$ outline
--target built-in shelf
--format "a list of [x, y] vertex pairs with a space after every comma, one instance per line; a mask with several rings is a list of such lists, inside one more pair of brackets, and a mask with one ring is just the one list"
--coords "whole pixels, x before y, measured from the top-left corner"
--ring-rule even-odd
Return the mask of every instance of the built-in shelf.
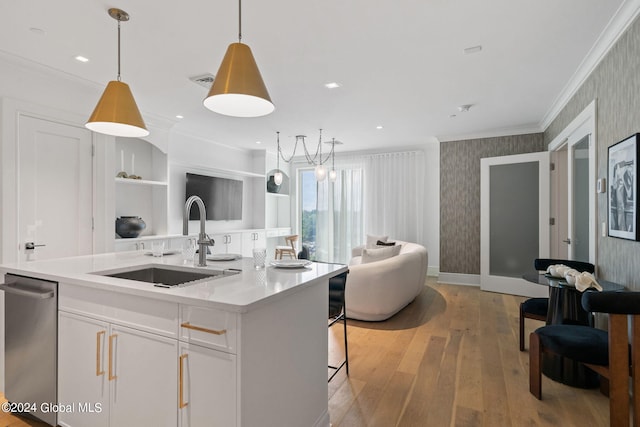
[[120, 178], [116, 177], [115, 179], [116, 183], [121, 184], [135, 185], [152, 186], [163, 186], [165, 187], [169, 185], [166, 181], [162, 181], [144, 180], [138, 179]]
[[284, 194], [268, 192], [266, 194], [270, 196], [277, 197], [289, 197], [289, 194]]

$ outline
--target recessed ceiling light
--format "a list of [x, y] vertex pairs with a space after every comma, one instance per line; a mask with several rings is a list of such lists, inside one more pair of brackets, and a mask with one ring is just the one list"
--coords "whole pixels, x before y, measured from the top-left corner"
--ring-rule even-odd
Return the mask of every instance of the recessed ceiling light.
[[79, 55], [75, 57], [76, 60], [83, 63], [89, 62], [89, 59], [83, 56]]
[[379, 125], [375, 127], [377, 128], [376, 129], [380, 130], [383, 129], [383, 126]]
[[456, 114], [453, 114], [449, 115], [449, 118], [455, 118], [456, 116]]
[[37, 35], [39, 35], [41, 36], [45, 34], [45, 31], [42, 29], [36, 27], [33, 27], [29, 28], [29, 31]]
[[333, 89], [341, 87], [342, 85], [336, 82], [330, 82], [325, 84], [325, 87], [329, 89]]
[[176, 118], [181, 119], [183, 119], [185, 117], [181, 115], [176, 115]]
[[461, 105], [457, 107], [458, 111], [463, 112], [468, 112], [472, 106], [472, 104], [464, 104], [466, 105]]
[[256, 141], [256, 144], [260, 144], [263, 142], [260, 141]]
[[480, 52], [482, 50], [482, 46], [480, 45], [475, 46], [469, 47], [464, 49], [464, 54], [471, 54]]

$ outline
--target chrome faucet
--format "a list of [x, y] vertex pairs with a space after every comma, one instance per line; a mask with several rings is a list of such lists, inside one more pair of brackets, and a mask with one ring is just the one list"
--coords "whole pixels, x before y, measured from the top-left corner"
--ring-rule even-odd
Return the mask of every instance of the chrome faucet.
[[200, 197], [194, 195], [189, 197], [185, 203], [185, 207], [183, 219], [183, 235], [188, 235], [189, 215], [192, 204], [195, 202], [198, 206], [200, 221], [200, 230], [197, 243], [199, 246], [199, 258], [197, 266], [203, 267], [206, 266], [206, 258], [208, 246], [212, 246], [216, 243], [205, 232], [206, 211], [204, 203]]

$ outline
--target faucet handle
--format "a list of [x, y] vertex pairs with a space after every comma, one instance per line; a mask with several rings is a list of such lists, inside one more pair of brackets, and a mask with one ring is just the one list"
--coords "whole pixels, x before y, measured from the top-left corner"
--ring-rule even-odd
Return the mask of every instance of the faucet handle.
[[215, 241], [206, 234], [204, 234], [204, 238], [200, 238], [197, 243], [200, 245], [214, 246], [215, 245]]

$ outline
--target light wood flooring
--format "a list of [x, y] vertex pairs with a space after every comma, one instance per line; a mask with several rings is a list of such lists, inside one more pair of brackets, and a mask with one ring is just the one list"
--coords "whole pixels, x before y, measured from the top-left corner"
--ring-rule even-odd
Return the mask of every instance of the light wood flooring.
[[[350, 377], [341, 372], [329, 383], [329, 410], [333, 427], [383, 426], [461, 426], [609, 426], [608, 399], [596, 390], [575, 389], [552, 381], [543, 376], [543, 401], [538, 401], [528, 392], [528, 351], [518, 351], [518, 310], [522, 297], [485, 292], [473, 287], [438, 284], [430, 277], [421, 295], [400, 313], [385, 322], [348, 322]], [[342, 348], [341, 326], [335, 325], [330, 334], [330, 359], [338, 359]], [[527, 319], [526, 335], [543, 323]]]
[[[348, 322], [350, 377], [342, 369], [329, 384], [329, 409], [333, 427], [390, 426], [493, 426], [500, 427], [515, 426], [605, 426], [609, 424], [608, 399], [595, 390], [585, 390], [568, 387], [543, 377], [543, 401], [538, 401], [528, 392], [528, 352], [519, 352], [517, 343], [518, 309], [521, 297], [483, 292], [474, 287], [439, 285], [431, 277], [420, 296], [400, 313], [385, 322]], [[342, 350], [342, 324], [331, 327], [330, 344], [332, 362], [339, 360]], [[45, 424], [19, 418], [0, 412], [0, 427], [39, 427]], [[527, 334], [543, 323], [527, 320]]]

